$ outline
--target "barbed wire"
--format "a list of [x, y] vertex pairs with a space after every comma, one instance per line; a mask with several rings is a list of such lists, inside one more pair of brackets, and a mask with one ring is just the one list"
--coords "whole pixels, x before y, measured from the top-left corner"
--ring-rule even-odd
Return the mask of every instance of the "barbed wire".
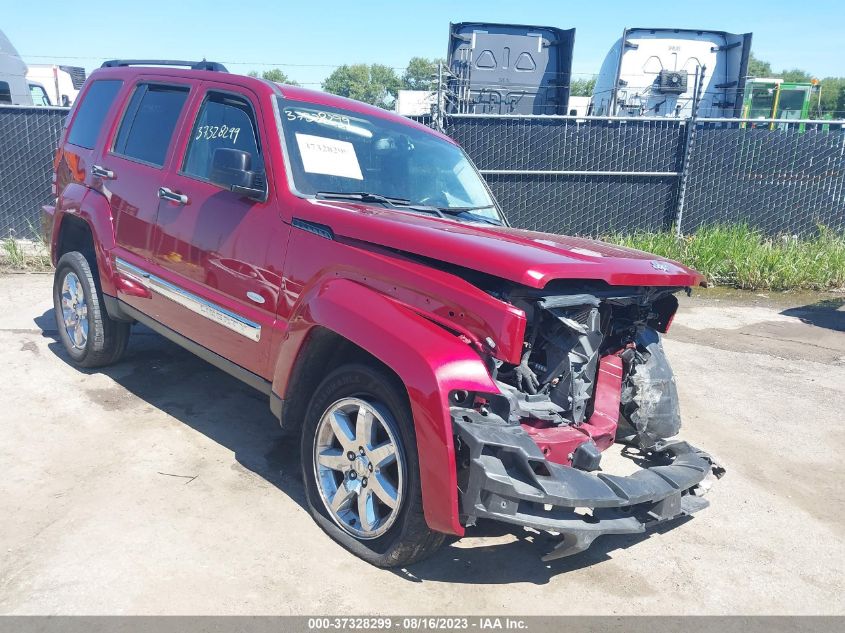
[[[236, 66], [290, 68], [328, 68], [335, 69], [355, 64], [327, 64], [311, 63], [214, 60], [226, 65]], [[22, 54], [21, 58], [67, 60], [94, 60], [119, 59], [121, 56], [100, 56], [34, 55]], [[539, 88], [534, 84], [514, 83], [506, 84], [491, 83], [483, 85], [485, 89], [516, 90]], [[599, 73], [575, 71], [568, 72], [562, 71], [544, 72], [544, 75], [567, 75], [571, 77], [585, 77], [597, 79]], [[646, 93], [654, 89], [654, 83], [641, 86], [620, 86], [618, 91], [625, 91], [629, 93]], [[746, 89], [734, 88], [718, 88], [719, 95], [729, 97], [746, 91]], [[822, 110], [814, 109], [811, 103], [811, 112], [822, 115], [827, 114], [835, 115], [845, 112], [840, 110]], [[323, 87], [323, 81], [296, 81], [297, 84], [304, 87], [313, 86]], [[452, 80], [461, 80], [460, 76], [454, 74], [445, 63], [443, 70]], [[397, 71], [405, 71], [408, 66], [389, 66], [383, 63], [382, 65]], [[613, 92], [613, 88], [609, 89], [582, 96], [593, 96]], [[574, 82], [559, 87], [571, 90]], [[682, 96], [685, 92], [678, 95], [679, 101], [692, 98]], [[666, 96], [662, 93], [651, 93], [651, 96]], [[453, 64], [467, 63], [460, 60], [453, 60]], [[746, 79], [754, 78], [749, 75]]]
[[[299, 63], [291, 62], [242, 61], [238, 61], [215, 59], [219, 63], [226, 65], [287, 67], [306, 68], [339, 68], [345, 66], [355, 65], [357, 63], [331, 64]], [[121, 59], [120, 55], [102, 56], [77, 56], [55, 55], [38, 55], [20, 54], [21, 58], [44, 59], [77, 60], [96, 60]], [[594, 72], [578, 72], [550, 71], [543, 74], [556, 75], [574, 75], [594, 77], [598, 74]], [[408, 66], [390, 66], [386, 64], [379, 64], [395, 70], [405, 71]]]

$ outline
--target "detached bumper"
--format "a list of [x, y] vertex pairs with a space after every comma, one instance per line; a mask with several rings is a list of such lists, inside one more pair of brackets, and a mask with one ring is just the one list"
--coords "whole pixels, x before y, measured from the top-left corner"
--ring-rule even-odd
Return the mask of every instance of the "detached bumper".
[[544, 560], [560, 558], [584, 551], [597, 537], [607, 534], [639, 533], [656, 524], [690, 514], [707, 506], [708, 502], [692, 492], [711, 474], [720, 477], [724, 472], [709, 455], [684, 442], [667, 443], [663, 449], [652, 452], [654, 465], [625, 477], [602, 473], [594, 474], [548, 461], [529, 435], [519, 426], [492, 423], [476, 414], [463, 412], [453, 417], [453, 424], [461, 446], [458, 479], [461, 496], [462, 521], [471, 526], [480, 517], [562, 534], [563, 540]]

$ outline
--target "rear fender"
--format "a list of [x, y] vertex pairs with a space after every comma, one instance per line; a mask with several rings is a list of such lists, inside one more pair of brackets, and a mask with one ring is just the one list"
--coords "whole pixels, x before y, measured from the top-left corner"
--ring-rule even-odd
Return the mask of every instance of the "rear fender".
[[450, 392], [455, 389], [491, 393], [500, 393], [477, 353], [459, 338], [400, 303], [358, 283], [345, 279], [335, 279], [312, 289], [302, 299], [300, 307], [292, 321], [289, 336], [283, 345], [276, 370], [273, 391], [277, 394], [286, 394], [288, 380], [302, 344], [312, 327], [321, 326], [338, 334], [367, 351], [394, 371], [402, 381], [407, 391], [414, 423], [419, 458], [424, 514], [429, 527], [440, 532], [462, 535], [464, 531], [459, 519], [455, 456], [448, 398]]
[[57, 263], [61, 246], [62, 224], [69, 217], [75, 217], [85, 222], [91, 231], [98, 270], [103, 293], [115, 296], [115, 274], [109, 253], [115, 247], [115, 238], [110, 204], [104, 195], [78, 183], [71, 183], [63, 191], [57, 203], [53, 221], [50, 249], [53, 263]]

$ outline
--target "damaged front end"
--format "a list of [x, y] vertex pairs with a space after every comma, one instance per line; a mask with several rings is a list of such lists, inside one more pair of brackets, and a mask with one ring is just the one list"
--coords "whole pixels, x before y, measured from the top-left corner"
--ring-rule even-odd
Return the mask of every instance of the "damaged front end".
[[[502, 394], [451, 393], [450, 401], [455, 440], [462, 523], [472, 526], [479, 519], [493, 519], [562, 535], [562, 541], [544, 560], [563, 557], [585, 550], [599, 535], [643, 532], [649, 526], [695, 512], [708, 505], [701, 496], [724, 471], [708, 454], [673, 438], [681, 428], [676, 385], [658, 335], [667, 330], [678, 304], [674, 294], [682, 288], [626, 288], [588, 287], [513, 291], [502, 297], [526, 312], [527, 325], [521, 362], [510, 365], [491, 358], [488, 362]], [[620, 441], [643, 468], [627, 477], [601, 471], [601, 451]]]

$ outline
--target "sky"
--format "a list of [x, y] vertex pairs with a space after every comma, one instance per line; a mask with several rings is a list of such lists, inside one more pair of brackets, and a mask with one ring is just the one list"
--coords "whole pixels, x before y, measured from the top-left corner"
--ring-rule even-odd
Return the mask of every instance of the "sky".
[[228, 2], [184, 0], [129, 2], [114, 0], [106, 3], [41, 0], [34, 4], [13, 0], [0, 0], [0, 26], [27, 63], [56, 63], [84, 66], [90, 71], [109, 58], [206, 59], [223, 62], [232, 73], [278, 67], [299, 82], [314, 88], [339, 64], [365, 62], [386, 64], [401, 71], [412, 56], [445, 57], [449, 22], [484, 21], [576, 28], [573, 71], [576, 77], [596, 74], [608, 50], [625, 27], [670, 27], [711, 29], [739, 33], [754, 32], [752, 49], [757, 57], [771, 62], [774, 70], [799, 67], [819, 77], [845, 75], [845, 2], [829, 0], [788, 1], [778, 0], [710, 0], [706, 2], [652, 2], [512, 0], [508, 2], [469, 0], [428, 0], [424, 2], [347, 1], [275, 2], [267, 0]]

